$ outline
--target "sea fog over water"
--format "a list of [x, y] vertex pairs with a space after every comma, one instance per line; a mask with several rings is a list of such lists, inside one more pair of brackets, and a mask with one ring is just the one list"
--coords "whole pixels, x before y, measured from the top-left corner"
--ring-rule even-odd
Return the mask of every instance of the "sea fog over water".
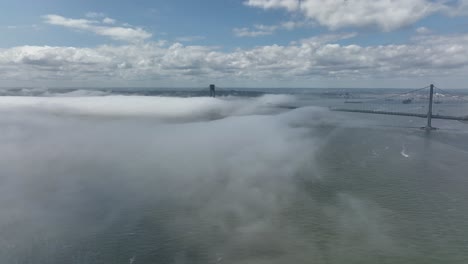
[[[0, 172], [0, 263], [283, 263], [468, 263], [468, 124], [452, 121], [433, 121], [441, 129], [428, 133], [417, 128], [425, 124], [425, 119], [332, 112], [326, 108], [350, 98], [367, 99], [393, 94], [396, 90], [362, 89], [343, 90], [269, 89], [218, 89], [218, 98], [208, 98], [206, 90], [160, 89], [156, 90], [109, 89], [91, 90], [5, 89], [0, 91]], [[457, 92], [467, 97], [466, 90]]]

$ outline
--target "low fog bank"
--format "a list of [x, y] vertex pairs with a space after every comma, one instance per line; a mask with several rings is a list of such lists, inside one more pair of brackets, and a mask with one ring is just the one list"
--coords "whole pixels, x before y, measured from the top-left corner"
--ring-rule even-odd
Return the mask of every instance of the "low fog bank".
[[250, 98], [242, 98], [230, 96], [221, 98], [199, 97], [185, 98], [169, 97], [147, 96], [90, 96], [68, 97], [20, 97], [10, 96], [0, 97], [0, 111], [40, 113], [44, 113], [58, 115], [70, 115], [119, 117], [150, 117], [156, 120], [164, 121], [183, 122], [218, 119], [234, 115], [270, 114], [279, 112], [290, 106], [294, 105], [295, 97], [288, 95], [264, 95], [260, 97]]
[[349, 258], [358, 260], [364, 254], [393, 252], [395, 248], [383, 219], [388, 212], [374, 203], [337, 190], [320, 197], [315, 191], [321, 192], [322, 175], [316, 159], [340, 120], [325, 109], [310, 107], [287, 111], [279, 107], [293, 102], [294, 98], [287, 96], [267, 96], [249, 99], [177, 98], [106, 96], [102, 97], [60, 98], [6, 97], [0, 99], [0, 259], [6, 263], [339, 263]]

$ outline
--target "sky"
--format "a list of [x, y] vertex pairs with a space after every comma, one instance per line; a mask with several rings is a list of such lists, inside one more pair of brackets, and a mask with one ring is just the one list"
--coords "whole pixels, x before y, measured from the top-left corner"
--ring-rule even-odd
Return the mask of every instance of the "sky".
[[468, 0], [206, 0], [193, 1], [185, 0], [158, 1], [142, 0], [125, 1], [59, 0], [22, 0], [12, 1], [0, 0], [0, 87], [205, 87], [212, 82], [221, 87], [268, 87], [341, 88], [352, 87], [375, 88], [420, 88], [432, 83], [445, 88], [468, 88]]

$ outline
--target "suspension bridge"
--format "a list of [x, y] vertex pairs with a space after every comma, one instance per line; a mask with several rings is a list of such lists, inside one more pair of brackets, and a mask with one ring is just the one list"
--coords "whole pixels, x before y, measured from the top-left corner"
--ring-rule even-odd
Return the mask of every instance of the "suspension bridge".
[[426, 118], [426, 126], [422, 128], [428, 131], [435, 129], [432, 125], [432, 119], [437, 119], [454, 120], [464, 122], [468, 122], [468, 96], [460, 94], [454, 92], [439, 88], [432, 84], [422, 88], [400, 93], [395, 93], [378, 98], [359, 100], [359, 98], [347, 98], [343, 105], [330, 107], [331, 110], [336, 111], [369, 114], [404, 116]]

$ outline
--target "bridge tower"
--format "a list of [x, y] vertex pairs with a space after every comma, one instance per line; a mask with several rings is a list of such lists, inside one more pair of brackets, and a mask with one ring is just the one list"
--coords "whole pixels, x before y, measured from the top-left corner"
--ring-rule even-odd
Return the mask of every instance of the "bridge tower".
[[427, 117], [427, 121], [426, 128], [425, 126], [426, 131], [429, 131], [434, 129], [436, 129], [432, 127], [432, 117], [433, 101], [434, 85], [432, 84], [430, 85], [429, 94], [429, 103]]
[[209, 85], [210, 97], [216, 97], [215, 86], [214, 84], [211, 84]]

